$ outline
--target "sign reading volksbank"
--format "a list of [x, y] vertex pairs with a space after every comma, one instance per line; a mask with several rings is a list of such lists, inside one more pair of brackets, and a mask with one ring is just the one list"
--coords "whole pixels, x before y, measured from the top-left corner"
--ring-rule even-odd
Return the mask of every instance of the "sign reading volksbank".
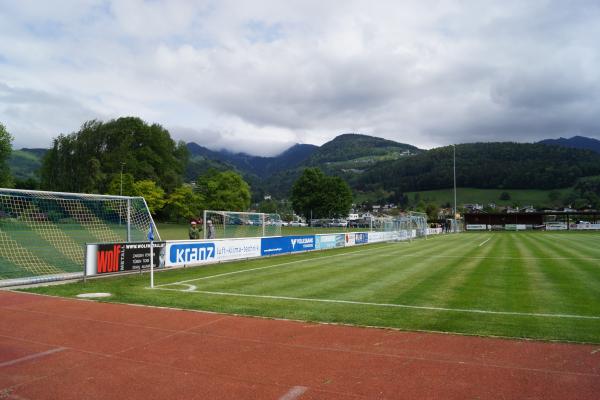
[[261, 241], [261, 255], [265, 256], [270, 255], [282, 254], [303, 251], [315, 250], [315, 235], [307, 235], [305, 236], [270, 237], [262, 238]]
[[173, 266], [194, 265], [213, 262], [258, 257], [261, 255], [261, 241], [257, 238], [227, 239], [208, 241], [190, 241], [169, 243], [167, 251], [168, 255], [167, 266]]

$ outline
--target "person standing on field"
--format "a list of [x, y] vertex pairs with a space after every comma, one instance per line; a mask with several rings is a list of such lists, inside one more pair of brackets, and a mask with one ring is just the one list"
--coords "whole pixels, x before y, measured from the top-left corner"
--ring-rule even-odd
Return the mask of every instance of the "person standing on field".
[[215, 232], [215, 228], [212, 223], [212, 220], [209, 219], [206, 223], [207, 223], [207, 238], [210, 239], [215, 239], [216, 237]]
[[198, 239], [200, 239], [200, 229], [198, 229], [196, 221], [191, 221], [190, 227], [189, 230], [189, 239], [193, 240]]

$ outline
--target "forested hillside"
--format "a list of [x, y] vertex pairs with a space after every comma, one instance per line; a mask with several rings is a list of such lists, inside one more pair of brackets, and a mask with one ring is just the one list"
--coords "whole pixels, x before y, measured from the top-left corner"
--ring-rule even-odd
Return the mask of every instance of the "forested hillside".
[[[572, 186], [581, 177], [600, 174], [600, 154], [587, 150], [581, 150], [540, 144], [502, 143], [482, 143], [456, 145], [456, 162], [457, 184], [462, 187], [485, 188], [540, 189], [552, 189]], [[380, 188], [402, 192], [438, 189], [453, 187], [453, 150], [451, 146], [430, 150], [410, 158], [378, 164], [365, 173], [356, 180], [354, 187], [367, 191]]]
[[318, 166], [329, 165], [340, 162], [352, 162], [347, 166], [363, 167], [368, 166], [383, 160], [397, 159], [422, 152], [423, 151], [414, 146], [376, 137], [359, 134], [343, 134], [324, 144], [308, 159], [307, 164], [313, 166]]
[[47, 149], [32, 149], [24, 148], [22, 149], [13, 151], [9, 160], [9, 164], [12, 175], [16, 180], [24, 180], [37, 177], [37, 172], [41, 166], [41, 161], [43, 156], [47, 151]]
[[[167, 133], [158, 125], [145, 126], [138, 118], [123, 118], [106, 123], [88, 122], [77, 134], [58, 137], [53, 149], [25, 149], [14, 151], [10, 161], [11, 172], [16, 181], [37, 177], [43, 154], [50, 152], [43, 175], [43, 189], [104, 191], [118, 178], [122, 160], [125, 160], [124, 174], [139, 179], [154, 179], [170, 191], [181, 181], [190, 182], [211, 170], [222, 171], [235, 170], [251, 185], [253, 201], [259, 201], [266, 193], [278, 198], [288, 198], [293, 184], [306, 167], [318, 167], [327, 174], [341, 177], [346, 180], [360, 197], [379, 198], [388, 194], [449, 188], [453, 186], [452, 169], [452, 147], [443, 147], [425, 151], [409, 145], [361, 134], [343, 134], [320, 146], [297, 144], [275, 157], [262, 157], [210, 150], [195, 143], [189, 143], [183, 148], [167, 138]], [[569, 139], [546, 140], [536, 144], [509, 143], [505, 142], [464, 144], [456, 145], [457, 186], [462, 187], [489, 189], [551, 189], [573, 187], [582, 178], [600, 174], [600, 153], [572, 148], [581, 146], [591, 149], [600, 141], [591, 138], [576, 137]], [[149, 140], [167, 143], [167, 154], [153, 144], [148, 147], [132, 149], [126, 144], [132, 140], [143, 142]], [[70, 165], [79, 165], [77, 179], [59, 179]], [[69, 147], [77, 148], [77, 154], [88, 154], [84, 160], [71, 160], [65, 156]], [[135, 127], [137, 139], [123, 134], [129, 129]], [[63, 156], [56, 158], [58, 147]], [[186, 162], [186, 147], [190, 155]]]

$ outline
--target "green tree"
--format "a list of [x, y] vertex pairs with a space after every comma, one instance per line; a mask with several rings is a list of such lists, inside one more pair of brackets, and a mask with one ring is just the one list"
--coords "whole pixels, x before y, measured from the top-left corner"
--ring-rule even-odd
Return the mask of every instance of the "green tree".
[[232, 171], [225, 171], [221, 172], [211, 169], [205, 174], [199, 177], [196, 184], [197, 190], [204, 198], [204, 202], [206, 209], [216, 210], [243, 211], [247, 210], [250, 204], [251, 198], [250, 187], [244, 180], [242, 176]]
[[574, 195], [580, 198], [583, 201], [574, 201], [575, 206], [581, 208], [590, 205], [595, 208], [600, 208], [600, 176], [592, 176], [579, 179], [574, 187]]
[[120, 174], [122, 168], [134, 177], [135, 181], [152, 180], [169, 194], [180, 185], [188, 156], [187, 148], [183, 142], [175, 143], [171, 138], [169, 132], [157, 124], [150, 125], [136, 117], [126, 117], [106, 122], [94, 121], [85, 122], [79, 131], [68, 135], [60, 135], [53, 140], [53, 146], [45, 155], [41, 169], [42, 187], [49, 190], [106, 193], [115, 174]]
[[308, 219], [313, 218], [343, 217], [347, 215], [352, 203], [352, 193], [350, 188], [347, 183], [338, 177], [326, 176], [319, 168], [306, 168], [293, 185], [291, 199], [294, 210], [301, 215]]
[[322, 187], [322, 182], [325, 176], [321, 170], [317, 168], [306, 168], [293, 185], [291, 199], [294, 211], [307, 219], [314, 218], [321, 218], [327, 215], [320, 215], [320, 208], [322, 201], [320, 191]]
[[440, 209], [437, 205], [433, 203], [429, 203], [425, 208], [425, 212], [427, 213], [428, 220], [430, 221], [434, 221], [438, 220], [438, 216]]
[[278, 209], [278, 202], [272, 199], [267, 199], [265, 200], [261, 201], [258, 206], [258, 211], [264, 213], [277, 213]]
[[155, 182], [150, 180], [143, 180], [134, 183], [134, 196], [141, 196], [145, 198], [147, 204], [151, 214], [155, 214], [161, 210], [165, 204], [165, 192], [161, 187], [157, 186]]
[[125, 173], [121, 176], [120, 172], [117, 174], [113, 174], [108, 186], [106, 193], [112, 195], [135, 196], [135, 190], [134, 185], [135, 181], [133, 175], [129, 173]]
[[176, 189], [170, 196], [168, 196], [164, 210], [167, 218], [172, 221], [190, 220], [198, 218], [201, 214], [201, 211], [204, 207], [204, 199], [202, 195], [198, 193], [194, 193], [193, 189], [191, 185], [184, 184]]
[[10, 157], [12, 152], [12, 142], [13, 138], [8, 132], [3, 124], [0, 123], [0, 187], [11, 187], [13, 184], [13, 182], [8, 163]]

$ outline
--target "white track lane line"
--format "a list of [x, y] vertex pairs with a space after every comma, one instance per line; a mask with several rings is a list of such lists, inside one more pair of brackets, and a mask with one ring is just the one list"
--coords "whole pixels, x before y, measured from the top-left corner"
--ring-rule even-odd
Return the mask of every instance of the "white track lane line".
[[327, 299], [301, 298], [295, 297], [245, 294], [238, 293], [218, 292], [197, 290], [195, 291], [164, 288], [154, 288], [158, 290], [176, 291], [181, 292], [206, 294], [223, 296], [242, 297], [284, 300], [329, 303], [361, 305], [380, 307], [403, 308], [436, 311], [443, 311], [467, 313], [502, 315], [528, 316], [533, 317], [564, 318], [600, 320], [600, 316], [573, 315], [569, 314], [533, 313], [483, 310], [477, 309], [461, 309], [427, 306], [418, 306], [402, 304], [377, 303], [354, 301]]
[[308, 389], [307, 387], [301, 386], [294, 386], [285, 394], [281, 397], [280, 396], [279, 400], [294, 400], [298, 398], [304, 394]]
[[60, 347], [56, 348], [42, 352], [33, 354], [16, 359], [7, 361], [0, 363], [0, 368], [14, 365], [23, 362], [35, 359], [56, 353], [66, 350], [68, 348]]

